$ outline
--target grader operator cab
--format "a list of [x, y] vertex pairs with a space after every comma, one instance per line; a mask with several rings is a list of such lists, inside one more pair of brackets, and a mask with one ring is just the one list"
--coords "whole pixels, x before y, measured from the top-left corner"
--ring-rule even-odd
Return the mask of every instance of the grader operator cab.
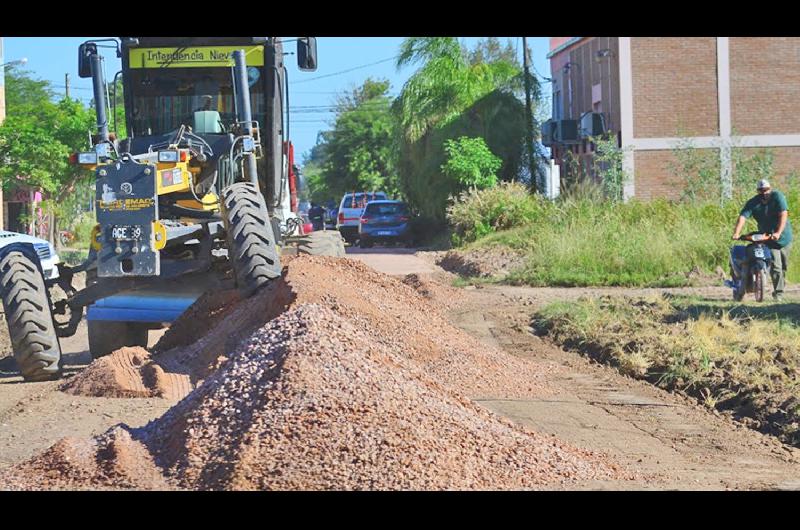
[[[308, 237], [301, 233], [301, 219], [291, 210], [288, 129], [288, 85], [282, 45], [278, 38], [126, 38], [89, 41], [79, 47], [79, 76], [92, 79], [98, 125], [91, 151], [76, 154], [74, 162], [95, 172], [97, 221], [86, 261], [77, 267], [60, 266], [57, 280], [44, 280], [36, 251], [28, 244], [9, 245], [0, 250], [0, 291], [17, 364], [26, 381], [59, 378], [63, 364], [58, 338], [74, 335], [87, 307], [90, 354], [97, 358], [126, 345], [146, 346], [148, 330], [172, 321], [205, 290], [235, 285], [245, 297], [281, 275], [280, 248], [300, 240], [306, 250]], [[125, 124], [109, 124], [109, 115], [116, 117], [116, 94], [110, 99], [100, 49], [110, 41], [122, 61], [120, 76], [124, 95]], [[317, 65], [316, 40], [310, 36], [298, 39], [297, 57], [299, 69], [313, 71]], [[331, 239], [320, 253], [343, 255], [343, 246]], [[79, 291], [71, 285], [74, 274], [86, 271], [86, 287]], [[116, 126], [126, 127], [127, 137], [119, 141]], [[51, 292], [57, 286], [64, 292], [54, 303]]]

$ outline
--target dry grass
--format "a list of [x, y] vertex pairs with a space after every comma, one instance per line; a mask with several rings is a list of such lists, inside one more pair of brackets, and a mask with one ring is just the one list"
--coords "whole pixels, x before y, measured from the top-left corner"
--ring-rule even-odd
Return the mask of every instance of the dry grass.
[[692, 395], [708, 407], [730, 412], [753, 427], [779, 436], [788, 443], [800, 446], [800, 327], [800, 304], [748, 306], [706, 301], [695, 298], [667, 298], [659, 296], [648, 298], [607, 297], [581, 300], [577, 303], [559, 303], [548, 306], [534, 317], [534, 327], [560, 345], [589, 354], [597, 359], [615, 366], [624, 374], [648, 380], [664, 388]]

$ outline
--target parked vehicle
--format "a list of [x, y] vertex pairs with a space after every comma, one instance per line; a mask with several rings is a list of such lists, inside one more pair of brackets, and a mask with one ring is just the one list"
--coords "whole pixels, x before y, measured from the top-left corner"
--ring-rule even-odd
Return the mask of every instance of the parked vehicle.
[[359, 247], [364, 248], [371, 248], [376, 242], [383, 243], [402, 243], [408, 246], [412, 246], [412, 241], [410, 225], [411, 214], [408, 205], [400, 201], [381, 200], [368, 202], [360, 218], [359, 229]]
[[332, 199], [325, 204], [326, 213], [325, 214], [325, 223], [326, 229], [332, 230], [336, 230], [336, 226], [338, 214], [339, 210], [337, 204]]
[[359, 222], [362, 213], [368, 202], [376, 200], [387, 200], [387, 195], [383, 192], [362, 192], [358, 193], [349, 193], [345, 194], [340, 203], [336, 227], [346, 242], [353, 244], [359, 238]]
[[760, 303], [763, 299], [765, 287], [773, 262], [771, 249], [764, 243], [772, 238], [770, 234], [751, 233], [741, 236], [739, 240], [751, 242], [749, 245], [736, 245], [731, 248], [730, 254], [731, 280], [726, 281], [726, 285], [733, 289], [733, 299], [740, 302], [747, 293], [753, 293], [755, 300]]
[[58, 269], [56, 265], [60, 260], [54, 247], [46, 240], [24, 234], [0, 230], [0, 249], [14, 243], [28, 243], [32, 244], [41, 264], [42, 269], [45, 279], [53, 279], [59, 277]]

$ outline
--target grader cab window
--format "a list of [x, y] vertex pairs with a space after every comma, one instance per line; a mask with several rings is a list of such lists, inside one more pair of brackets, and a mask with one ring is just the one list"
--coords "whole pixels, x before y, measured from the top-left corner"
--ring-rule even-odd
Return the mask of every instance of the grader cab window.
[[[195, 113], [199, 111], [213, 111], [219, 113], [219, 132], [227, 131], [236, 120], [236, 112], [234, 99], [232, 73], [230, 68], [206, 68], [200, 73], [198, 68], [144, 69], [131, 70], [129, 87], [132, 93], [130, 121], [134, 136], [149, 136], [165, 134], [177, 129], [182, 125], [195, 127]], [[256, 68], [249, 68], [251, 102], [253, 118], [260, 123], [265, 123], [265, 106], [263, 85], [260, 81], [260, 70]]]

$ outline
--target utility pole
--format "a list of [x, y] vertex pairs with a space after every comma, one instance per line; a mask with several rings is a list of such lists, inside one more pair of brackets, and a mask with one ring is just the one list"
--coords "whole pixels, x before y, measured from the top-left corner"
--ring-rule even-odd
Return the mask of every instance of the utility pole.
[[69, 73], [65, 73], [65, 90], [66, 98], [68, 99], [70, 98], [69, 87], [70, 89], [69, 77]]
[[526, 37], [522, 37], [523, 49], [523, 56], [524, 78], [526, 102], [526, 141], [531, 182], [531, 188], [534, 193], [538, 192], [538, 188], [536, 180], [533, 140], [533, 120], [531, 96], [531, 91], [528, 50]]

